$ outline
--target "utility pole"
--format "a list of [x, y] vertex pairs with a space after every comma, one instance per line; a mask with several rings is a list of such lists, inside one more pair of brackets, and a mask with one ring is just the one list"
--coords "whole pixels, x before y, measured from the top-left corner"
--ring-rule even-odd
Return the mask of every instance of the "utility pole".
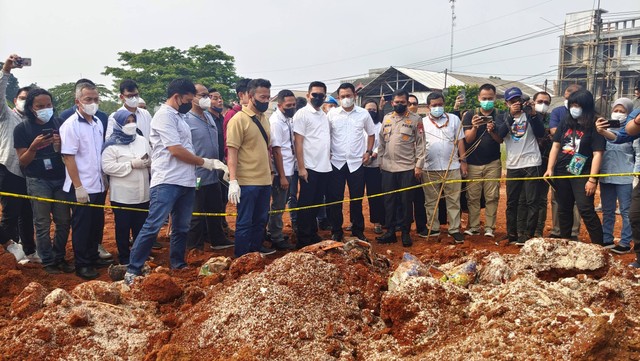
[[[600, 0], [598, 0], [598, 6], [596, 11], [594, 15], [595, 37], [594, 63], [593, 68], [593, 82], [592, 93], [594, 97], [597, 97], [597, 71], [598, 55], [600, 40], [600, 32], [602, 24], [601, 12], [600, 5]], [[603, 57], [605, 56], [603, 51]]]
[[454, 44], [454, 30], [456, 17], [455, 12], [455, 1], [457, 0], [449, 0], [449, 1], [451, 5], [451, 30], [450, 51], [450, 60], [449, 71], [452, 71], [453, 54]]

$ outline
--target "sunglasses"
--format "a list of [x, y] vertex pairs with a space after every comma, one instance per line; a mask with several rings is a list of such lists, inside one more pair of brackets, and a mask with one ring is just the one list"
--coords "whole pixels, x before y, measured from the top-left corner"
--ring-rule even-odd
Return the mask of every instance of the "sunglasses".
[[325, 98], [326, 94], [322, 93], [311, 93], [311, 96], [314, 98], [322, 99]]
[[410, 105], [414, 105], [417, 106], [418, 104], [418, 102], [411, 102], [407, 103]]

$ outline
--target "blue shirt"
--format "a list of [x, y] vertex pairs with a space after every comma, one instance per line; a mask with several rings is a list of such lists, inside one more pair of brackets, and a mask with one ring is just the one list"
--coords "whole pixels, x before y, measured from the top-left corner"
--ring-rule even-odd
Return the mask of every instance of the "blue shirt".
[[557, 128], [559, 125], [562, 119], [566, 118], [566, 117], [568, 113], [568, 109], [563, 105], [553, 109], [551, 113], [549, 123], [549, 127], [550, 129]]
[[[219, 155], [218, 132], [217, 127], [210, 114], [206, 112], [203, 113], [204, 119], [191, 111], [186, 114], [185, 121], [189, 127], [191, 132], [193, 146], [195, 155], [205, 158], [218, 159]], [[196, 177], [200, 179], [201, 186], [214, 184], [218, 182], [218, 176], [217, 171], [210, 171], [202, 167], [197, 166], [196, 169]]]
[[633, 136], [627, 134], [626, 129], [626, 123], [631, 120], [635, 118], [640, 113], [640, 109], [636, 109], [629, 114], [625, 122], [618, 131], [616, 139], [610, 143], [618, 144], [632, 142], [636, 139], [640, 138], [640, 134]]
[[[104, 136], [106, 133], [108, 122], [108, 115], [102, 111], [98, 110], [94, 117], [97, 117], [102, 122], [103, 128], [103, 141], [104, 139], [105, 141]], [[75, 113], [77, 109], [76, 105], [73, 106], [65, 110], [60, 113], [60, 119], [63, 123], [66, 120]]]

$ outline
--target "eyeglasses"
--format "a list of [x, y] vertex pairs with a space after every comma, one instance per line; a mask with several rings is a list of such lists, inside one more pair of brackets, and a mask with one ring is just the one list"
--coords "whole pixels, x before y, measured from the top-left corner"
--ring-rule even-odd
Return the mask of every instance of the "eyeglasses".
[[196, 94], [196, 97], [204, 98], [208, 98], [210, 97], [208, 93], [204, 93], [202, 94]]
[[311, 93], [311, 96], [314, 98], [322, 99], [326, 97], [326, 94], [322, 93]]
[[414, 105], [417, 106], [418, 104], [418, 102], [411, 102], [407, 103], [410, 105]]

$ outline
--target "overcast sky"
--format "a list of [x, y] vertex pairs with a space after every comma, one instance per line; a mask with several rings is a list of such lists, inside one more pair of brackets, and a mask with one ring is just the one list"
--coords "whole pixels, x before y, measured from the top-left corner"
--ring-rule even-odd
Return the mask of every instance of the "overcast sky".
[[[270, 79], [275, 90], [283, 88], [302, 89], [312, 80], [324, 80], [332, 89], [339, 79], [359, 77], [372, 68], [413, 64], [448, 55], [450, 50], [451, 8], [448, 0], [385, 1], [379, 0], [273, 0], [269, 1], [135, 0], [82, 1], [78, 0], [0, 0], [0, 58], [13, 53], [32, 58], [33, 67], [14, 71], [22, 86], [34, 82], [46, 88], [85, 77], [112, 87], [112, 80], [100, 74], [106, 66], [119, 66], [117, 52], [174, 46], [183, 49], [194, 45], [217, 44], [227, 53], [235, 57], [237, 72], [240, 76]], [[550, 71], [551, 73], [531, 78], [524, 82], [542, 83], [544, 79], [555, 80], [558, 57], [558, 40], [566, 13], [593, 9], [594, 0], [481, 1], [475, 0], [457, 0], [455, 9], [454, 53], [559, 26], [557, 33], [453, 60], [453, 71], [482, 76], [494, 75], [515, 80]], [[633, 15], [640, 18], [640, 0], [601, 0], [601, 7], [613, 14], [636, 11]], [[450, 66], [447, 59], [438, 63], [421, 63], [421, 69], [441, 71]]]

